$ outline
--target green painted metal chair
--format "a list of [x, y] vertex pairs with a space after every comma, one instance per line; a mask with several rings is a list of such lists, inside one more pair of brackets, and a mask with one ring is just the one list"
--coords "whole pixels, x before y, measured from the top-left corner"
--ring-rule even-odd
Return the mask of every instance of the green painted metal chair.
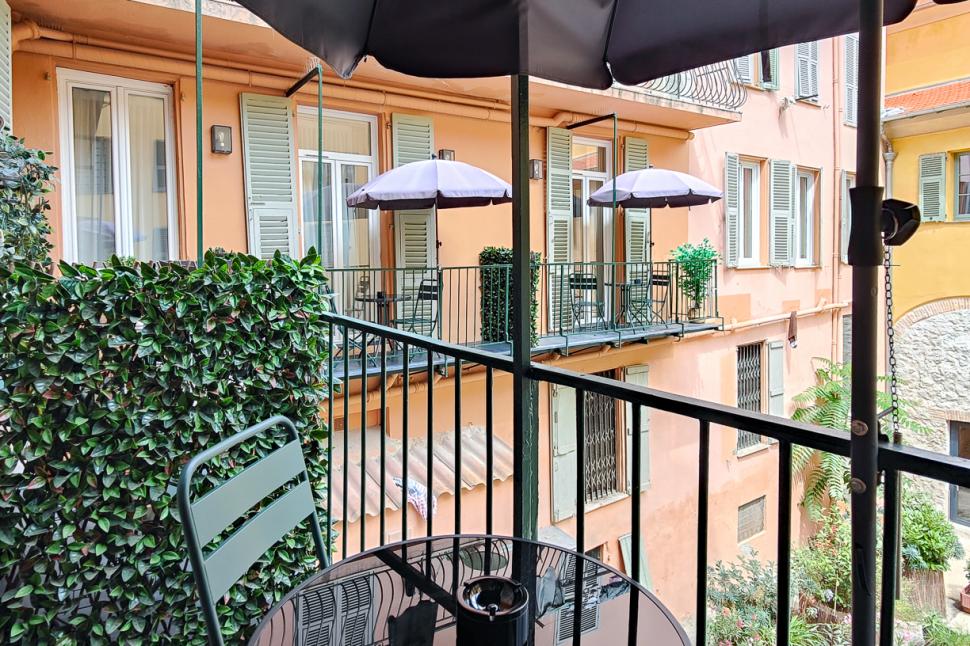
[[[178, 504], [193, 572], [197, 585], [210, 645], [223, 646], [221, 629], [215, 604], [251, 567], [267, 550], [282, 539], [302, 522], [308, 518], [317, 555], [324, 568], [329, 564], [298, 433], [292, 422], [284, 416], [274, 416], [222, 441], [192, 458], [183, 470], [178, 487]], [[194, 476], [205, 464], [247, 440], [278, 427], [283, 427], [289, 439], [285, 444], [193, 501], [191, 491]], [[207, 550], [208, 546], [255, 506], [283, 490], [282, 495], [265, 505], [240, 527]]]

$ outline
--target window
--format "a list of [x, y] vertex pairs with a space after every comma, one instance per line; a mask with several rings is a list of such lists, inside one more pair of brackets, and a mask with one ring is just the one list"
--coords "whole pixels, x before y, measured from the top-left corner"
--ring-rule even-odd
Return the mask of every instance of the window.
[[610, 176], [611, 159], [610, 142], [582, 139], [574, 136], [572, 147], [572, 211], [573, 217], [571, 251], [572, 262], [604, 262], [609, 260], [609, 239], [604, 233], [609, 230], [607, 208], [588, 206], [587, 201], [590, 195], [603, 186]]
[[[737, 347], [737, 406], [744, 410], [759, 412], [763, 411], [763, 389], [762, 366], [763, 343], [761, 342]], [[738, 430], [737, 444], [736, 451], [740, 452], [761, 444], [761, 436], [744, 430]]]
[[856, 126], [858, 113], [858, 34], [849, 34], [844, 37], [844, 88], [845, 92], [844, 99], [844, 121], [847, 125]]
[[818, 102], [819, 88], [818, 76], [819, 62], [818, 40], [795, 45], [796, 71], [796, 99]]
[[[970, 525], [970, 488], [951, 485], [950, 500], [950, 517], [952, 521], [966, 525]], [[950, 454], [962, 458], [970, 458], [970, 423], [953, 421], [950, 424]]]
[[172, 90], [169, 86], [58, 68], [60, 112], [63, 157], [62, 174], [64, 188], [63, 213], [66, 260], [87, 264], [104, 261], [114, 254], [133, 257], [145, 261], [167, 261], [177, 257], [176, 215], [173, 174], [174, 162], [172, 107]]
[[779, 69], [779, 49], [771, 49], [766, 60], [760, 52], [740, 57], [734, 60], [734, 66], [737, 79], [740, 83], [757, 87], [766, 90], [776, 90], [780, 88]]
[[[585, 434], [585, 463], [583, 467], [585, 475], [586, 497], [587, 505], [608, 499], [625, 490], [625, 483], [621, 483], [617, 457], [618, 449], [616, 399], [596, 393], [587, 392], [583, 403]], [[612, 370], [596, 375], [610, 378], [616, 378]]]
[[738, 524], [737, 539], [739, 543], [743, 542], [752, 538], [763, 532], [765, 528], [766, 496], [762, 496], [756, 499], [742, 505], [738, 509]]
[[964, 220], [970, 220], [970, 152], [965, 152], [955, 155], [955, 164], [957, 176], [957, 186], [955, 219]]
[[815, 223], [815, 176], [813, 172], [799, 170], [797, 174], [794, 239], [795, 243], [795, 266], [808, 267], [814, 265], [815, 239], [814, 235]]
[[[317, 109], [300, 105], [297, 120], [297, 142], [299, 150], [303, 222], [302, 233], [304, 252], [322, 244], [321, 255], [325, 266], [342, 268], [371, 267], [379, 262], [379, 212], [347, 207], [346, 198], [376, 173], [376, 117], [345, 112], [324, 110], [323, 166], [318, 165]], [[322, 231], [318, 233], [318, 194], [321, 178], [323, 189]]]
[[741, 162], [740, 169], [739, 211], [739, 266], [758, 266], [760, 261], [760, 164], [756, 162]]
[[855, 187], [855, 174], [846, 171], [842, 171], [841, 180], [841, 194], [840, 233], [841, 259], [843, 263], [848, 263], [848, 252], [851, 227], [851, 213], [850, 190]]

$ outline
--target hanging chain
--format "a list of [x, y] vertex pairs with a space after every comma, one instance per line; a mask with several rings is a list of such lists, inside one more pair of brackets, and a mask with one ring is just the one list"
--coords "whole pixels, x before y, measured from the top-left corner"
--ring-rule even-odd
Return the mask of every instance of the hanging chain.
[[892, 257], [892, 247], [886, 245], [884, 259], [886, 318], [887, 348], [889, 369], [891, 406], [891, 424], [892, 438], [895, 438], [900, 426], [899, 417], [899, 405], [897, 371], [897, 364], [895, 352], [895, 335], [893, 319]]

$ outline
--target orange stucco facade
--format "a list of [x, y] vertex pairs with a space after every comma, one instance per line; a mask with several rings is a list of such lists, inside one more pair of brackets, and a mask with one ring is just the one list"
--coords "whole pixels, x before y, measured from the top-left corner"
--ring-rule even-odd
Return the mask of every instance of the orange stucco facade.
[[[754, 160], [784, 159], [815, 173], [813, 263], [803, 268], [768, 267], [767, 181], [761, 182], [760, 263], [754, 268], [730, 269], [719, 263], [717, 279], [722, 329], [616, 347], [608, 343], [571, 354], [550, 353], [537, 359], [582, 372], [618, 371], [630, 365], [648, 365], [650, 387], [732, 405], [737, 404], [737, 347], [749, 343], [784, 342], [784, 410], [790, 415], [792, 397], [813, 382], [813, 357], [842, 360], [842, 317], [849, 313], [849, 269], [839, 258], [840, 172], [854, 169], [854, 129], [843, 124], [842, 51], [839, 39], [819, 42], [819, 94], [816, 102], [793, 101], [793, 48], [781, 50], [779, 91], [748, 87], [748, 100], [740, 112], [713, 109], [625, 90], [594, 92], [534, 81], [530, 158], [546, 158], [546, 129], [615, 110], [620, 118], [619, 140], [632, 135], [648, 142], [651, 165], [691, 172], [719, 187], [723, 185], [726, 152]], [[195, 81], [191, 54], [192, 19], [179, 1], [83, 0], [10, 0], [17, 21], [56, 26], [24, 31], [14, 50], [14, 131], [31, 146], [52, 151], [54, 165], [68, 163], [62, 143], [58, 74], [63, 70], [78, 70], [164, 84], [172, 89], [178, 257], [193, 258], [196, 246]], [[246, 195], [240, 93], [279, 95], [302, 74], [307, 56], [267, 28], [232, 15], [207, 16], [203, 126], [204, 246], [248, 251]], [[375, 116], [378, 172], [392, 167], [391, 114], [413, 114], [433, 117], [435, 148], [454, 149], [458, 158], [507, 179], [511, 177], [509, 111], [506, 79], [438, 81], [403, 78], [368, 60], [351, 82], [327, 75], [324, 90], [326, 108]], [[652, 582], [657, 595], [683, 620], [693, 615], [697, 511], [698, 430], [692, 421], [655, 411], [650, 418], [649, 451], [650, 482], [642, 493], [644, 539]], [[777, 516], [777, 448], [769, 443], [739, 455], [735, 430], [715, 427], [712, 431], [710, 560], [731, 560], [747, 546], [773, 559]], [[481, 209], [457, 209], [439, 214], [440, 266], [475, 265], [482, 247], [511, 243], [511, 207], [498, 206]], [[725, 236], [723, 204], [653, 212], [653, 259], [664, 261], [679, 243], [707, 238], [723, 253]], [[586, 546], [601, 546], [605, 562], [624, 567], [618, 538], [629, 532], [630, 496], [625, 493], [587, 512]], [[539, 404], [540, 471], [539, 526], [552, 526], [550, 392], [543, 386]], [[463, 376], [462, 425], [484, 425], [484, 373], [472, 369]], [[531, 181], [531, 247], [547, 256], [545, 181]], [[496, 375], [494, 395], [496, 435], [511, 444], [511, 376]], [[435, 384], [434, 431], [454, 430], [454, 377], [446, 375]], [[738, 544], [738, 507], [761, 496], [766, 497], [764, 530]], [[468, 533], [485, 530], [484, 486], [464, 492], [461, 528]], [[427, 410], [421, 378], [411, 383], [409, 417], [412, 435], [424, 433]], [[511, 532], [511, 479], [496, 484], [495, 532]], [[51, 194], [53, 239], [56, 256], [64, 255], [66, 217], [61, 189]], [[395, 267], [393, 214], [384, 212], [379, 219], [380, 260], [383, 267]], [[394, 380], [387, 394], [388, 435], [399, 439], [403, 412], [401, 382]], [[232, 154], [209, 152], [209, 128], [215, 124], [232, 128]], [[455, 523], [451, 496], [444, 495], [434, 522], [435, 532], [450, 533]], [[359, 429], [360, 399], [355, 395], [349, 424], [336, 405], [335, 428]], [[317, 104], [313, 83], [291, 99], [291, 111]], [[622, 215], [613, 223], [614, 259], [623, 260]], [[399, 538], [400, 512], [387, 512], [388, 540]], [[581, 130], [584, 137], [609, 140], [609, 124]], [[357, 524], [339, 528], [350, 537], [348, 552], [356, 551], [361, 530]], [[379, 397], [368, 396], [367, 425], [377, 424]], [[409, 507], [409, 534], [423, 532], [424, 521]], [[378, 540], [377, 518], [366, 517], [368, 544]], [[797, 344], [788, 344], [790, 313], [797, 317]], [[574, 532], [575, 518], [555, 523], [566, 535]]]

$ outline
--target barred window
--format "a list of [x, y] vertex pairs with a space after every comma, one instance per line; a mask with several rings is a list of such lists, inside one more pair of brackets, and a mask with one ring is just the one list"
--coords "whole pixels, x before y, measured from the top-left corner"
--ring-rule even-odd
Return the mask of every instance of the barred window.
[[765, 530], [765, 519], [766, 499], [764, 495], [756, 499], [742, 505], [738, 509], [738, 524], [737, 539], [739, 543], [747, 540], [757, 535]]
[[[611, 497], [622, 490], [618, 467], [617, 413], [614, 398], [587, 391], [583, 405], [585, 421], [585, 463], [586, 503], [593, 503]], [[614, 378], [613, 370], [598, 375]]]
[[[742, 409], [757, 412], [763, 412], [763, 389], [762, 366], [763, 343], [759, 343], [745, 345], [737, 347], [737, 406]], [[760, 444], [762, 440], [761, 436], [744, 430], [738, 430], [737, 446], [735, 450], [740, 451]]]

